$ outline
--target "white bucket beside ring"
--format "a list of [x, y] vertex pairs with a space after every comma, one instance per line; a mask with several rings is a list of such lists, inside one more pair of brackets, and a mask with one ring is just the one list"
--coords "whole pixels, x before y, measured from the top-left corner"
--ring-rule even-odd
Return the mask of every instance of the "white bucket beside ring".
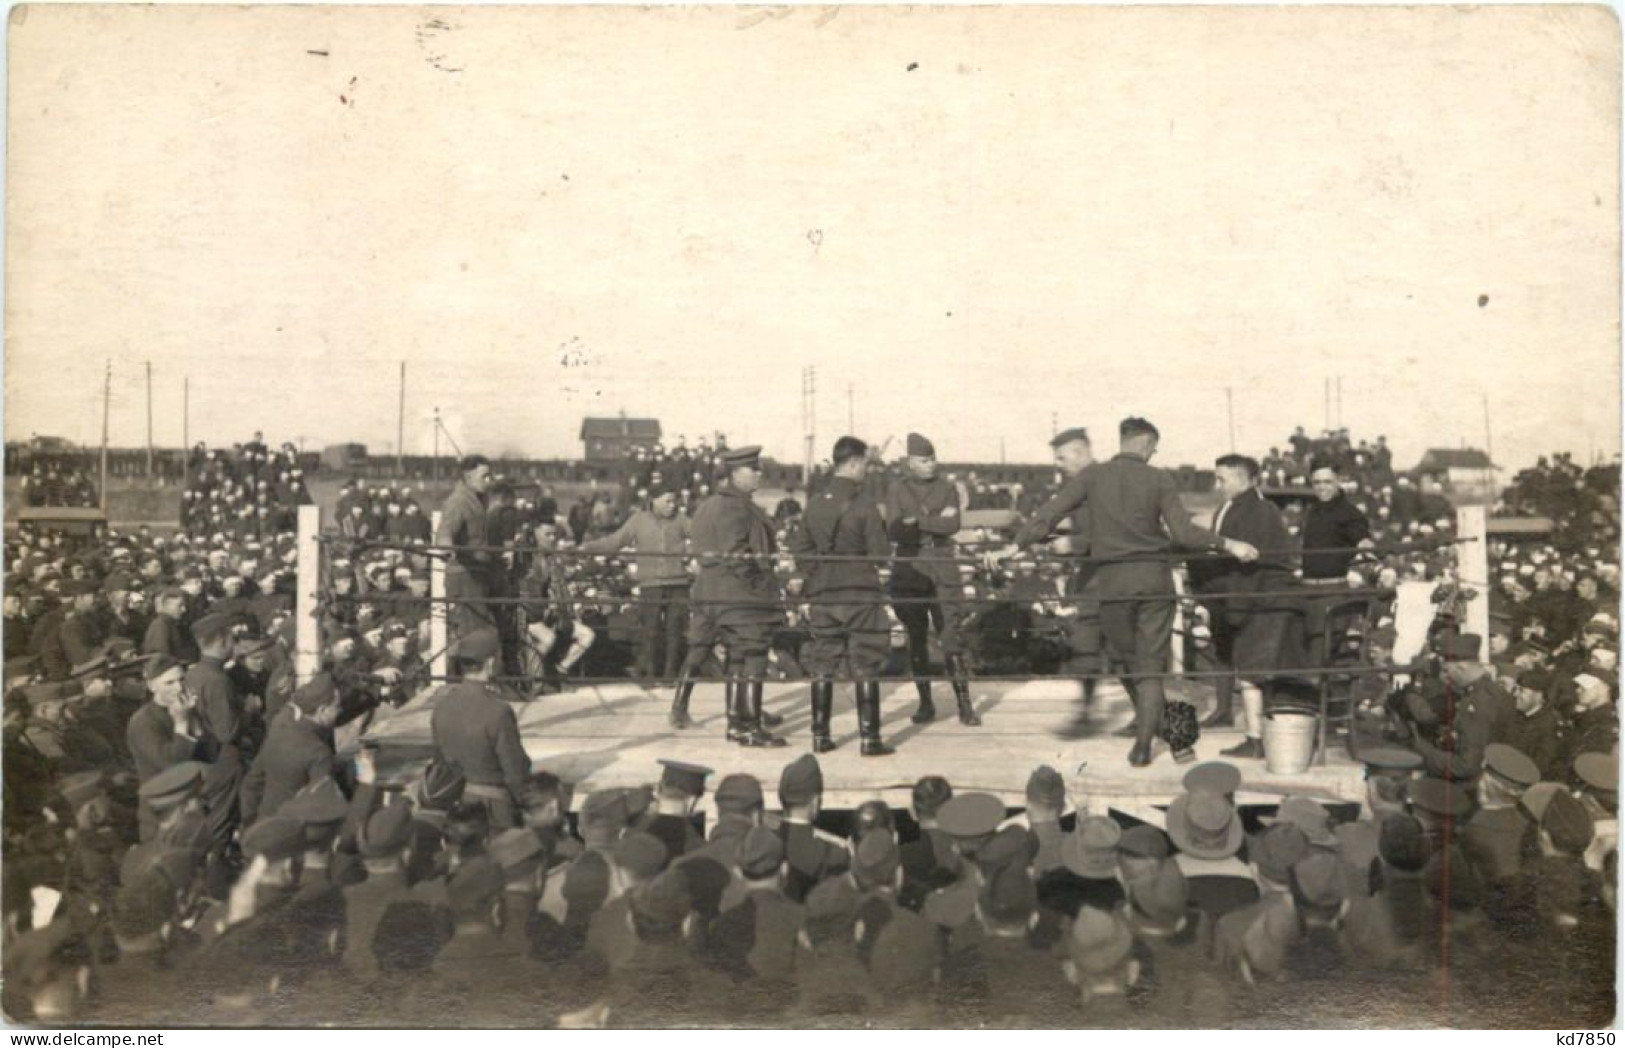
[[1263, 719], [1262, 737], [1267, 769], [1272, 774], [1295, 774], [1308, 770], [1315, 750], [1318, 721], [1317, 715], [1296, 712], [1278, 711], [1266, 714]]

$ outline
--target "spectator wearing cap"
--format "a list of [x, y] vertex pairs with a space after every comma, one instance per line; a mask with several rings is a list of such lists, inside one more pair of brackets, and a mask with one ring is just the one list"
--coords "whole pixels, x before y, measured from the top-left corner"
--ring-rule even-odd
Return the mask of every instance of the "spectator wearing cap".
[[[87, 598], [76, 592], [82, 589], [92, 598], [95, 592], [93, 587], [72, 580], [62, 584], [61, 591], [64, 601], [46, 611], [35, 620], [29, 640], [28, 653], [38, 659], [40, 672], [46, 681], [60, 682], [69, 679], [73, 664], [62, 645], [62, 627], [75, 602]], [[50, 584], [46, 583], [46, 592], [50, 593]]]
[[635, 891], [630, 898], [631, 926], [636, 945], [609, 973], [608, 1022], [635, 1028], [662, 1026], [670, 1022], [671, 1001], [724, 1000], [727, 990], [710, 968], [697, 962], [691, 946], [696, 920], [686, 876], [681, 869], [669, 869]]
[[1144, 992], [1145, 954], [1135, 948], [1134, 936], [1120, 915], [1084, 906], [1072, 924], [1062, 965], [1063, 974], [1076, 988], [1083, 1017], [1091, 1024], [1126, 1028], [1137, 1025], [1136, 1014], [1149, 1002]]
[[973, 920], [977, 898], [985, 879], [980, 863], [984, 860], [983, 851], [998, 841], [1002, 853], [1018, 838], [1024, 846], [1031, 834], [1022, 827], [1009, 827], [1010, 835], [998, 840], [1003, 831], [998, 829], [1006, 814], [1003, 802], [992, 794], [976, 792], [956, 795], [943, 805], [939, 813], [939, 826], [950, 838], [954, 857], [955, 881], [927, 896], [921, 907], [921, 915], [936, 926], [952, 931]]
[[70, 665], [79, 665], [93, 659], [108, 637], [99, 609], [101, 591], [89, 578], [73, 581], [67, 591], [70, 598], [70, 604], [60, 626], [60, 643], [62, 651]]
[[831, 1021], [837, 1016], [859, 1018], [877, 1012], [881, 1003], [857, 954], [857, 931], [858, 891], [849, 877], [835, 876], [818, 884], [807, 896], [794, 964], [797, 995], [794, 1021], [796, 1025], [817, 1025]]
[[[390, 798], [359, 817], [355, 843], [367, 875], [363, 881], [343, 886], [346, 916], [343, 966], [354, 975], [370, 977], [382, 970], [399, 966], [400, 952], [427, 948], [429, 955], [449, 936], [450, 915], [413, 890], [406, 873], [414, 836], [412, 806], [403, 799]], [[415, 929], [407, 936], [380, 933], [404, 928]]]
[[[934, 629], [950, 677], [961, 721], [972, 726], [981, 723], [971, 700], [960, 600], [961, 578], [951, 555], [955, 536], [961, 528], [962, 496], [954, 484], [939, 476], [933, 442], [918, 433], [909, 433], [906, 446], [907, 456], [905, 473], [890, 483], [883, 512], [896, 557], [889, 582], [895, 614], [906, 630], [911, 668], [920, 700], [912, 720], [919, 724], [936, 718], [930, 678], [929, 637]], [[951, 603], [941, 604], [944, 594]]]
[[538, 904], [545, 883], [550, 858], [541, 837], [528, 828], [516, 827], [496, 833], [488, 844], [488, 854], [500, 869], [503, 881], [502, 894], [501, 934], [513, 951], [528, 956], [530, 952], [531, 932], [537, 918]]
[[1445, 737], [1437, 741], [1418, 730], [1412, 722], [1414, 748], [1422, 758], [1427, 774], [1467, 782], [1474, 780], [1482, 769], [1485, 747], [1494, 742], [1503, 742], [1510, 734], [1516, 715], [1515, 703], [1496, 682], [1486, 666], [1478, 661], [1483, 639], [1475, 634], [1460, 634], [1448, 638], [1444, 643], [1445, 679], [1457, 697], [1454, 701], [1454, 721]]
[[208, 615], [193, 623], [193, 633], [200, 649], [200, 658], [187, 671], [185, 682], [187, 690], [195, 696], [206, 759], [212, 762], [235, 761], [246, 765], [252, 754], [246, 751], [249, 745], [249, 715], [243, 700], [225, 669], [225, 663], [232, 656], [235, 645], [232, 622], [226, 616]]
[[1476, 785], [1476, 811], [1461, 829], [1460, 840], [1463, 849], [1491, 885], [1506, 885], [1519, 877], [1524, 855], [1529, 850], [1534, 827], [1518, 804], [1523, 792], [1539, 780], [1539, 770], [1528, 757], [1510, 746], [1493, 743], [1486, 747], [1483, 773]]
[[1061, 843], [1062, 866], [1038, 875], [1037, 888], [1041, 905], [1068, 918], [1075, 917], [1081, 907], [1090, 906], [1101, 910], [1114, 911], [1125, 899], [1123, 884], [1118, 875], [1118, 849], [1123, 833], [1117, 822], [1107, 816], [1079, 816], [1072, 832]]
[[942, 776], [925, 776], [916, 782], [911, 792], [911, 811], [919, 830], [918, 838], [901, 846], [901, 860], [905, 878], [901, 898], [910, 909], [917, 909], [929, 893], [954, 882], [958, 861], [952, 846], [952, 839], [940, 826], [938, 819], [941, 808], [953, 795], [952, 786]]
[[771, 518], [751, 499], [761, 482], [760, 448], [752, 446], [729, 452], [724, 457], [729, 482], [701, 502], [694, 515], [690, 539], [700, 568], [693, 590], [686, 654], [679, 676], [672, 714], [674, 723], [682, 723], [695, 678], [714, 647], [720, 642], [728, 649], [726, 675], [732, 686], [728, 696], [728, 741], [752, 747], [779, 747], [787, 743], [766, 730], [762, 708], [763, 680], [772, 629], [783, 622], [778, 587], [767, 560], [777, 550]]
[[[432, 970], [441, 982], [465, 980], [472, 983], [501, 978], [523, 959], [523, 954], [501, 934], [505, 880], [502, 868], [488, 856], [477, 856], [461, 864], [447, 879], [446, 898], [453, 925], [453, 936], [437, 953]], [[478, 1020], [478, 1015], [469, 1015], [470, 1020]]]
[[638, 671], [641, 676], [659, 681], [680, 670], [685, 649], [691, 579], [684, 560], [691, 531], [690, 518], [678, 512], [676, 490], [658, 485], [649, 490], [647, 509], [640, 509], [611, 534], [581, 544], [582, 552], [607, 554], [632, 549], [638, 553], [634, 566], [638, 597]]
[[744, 838], [753, 829], [762, 826], [764, 799], [760, 782], [750, 774], [738, 773], [723, 777], [714, 791], [713, 802], [717, 815], [710, 837], [704, 844], [685, 853], [677, 863], [683, 867], [688, 878], [696, 911], [705, 922], [713, 921], [721, 909], [743, 897], [742, 883], [736, 879], [736, 859]]
[[442, 506], [440, 524], [434, 536], [435, 546], [451, 547], [445, 573], [445, 596], [452, 601], [453, 632], [457, 635], [488, 627], [494, 622], [488, 608], [479, 602], [491, 595], [500, 563], [492, 552], [486, 549], [488, 530], [487, 494], [492, 484], [490, 461], [481, 455], [468, 455], [459, 462], [459, 480]]
[[919, 915], [901, 904], [900, 895], [903, 879], [900, 850], [894, 833], [887, 830], [878, 830], [863, 837], [855, 849], [851, 876], [860, 893], [858, 920], [860, 924], [859, 956], [867, 965], [880, 934], [894, 921], [915, 922], [930, 927]]
[[1339, 856], [1351, 870], [1369, 872], [1378, 859], [1378, 844], [1381, 822], [1387, 815], [1406, 813], [1406, 785], [1415, 771], [1421, 766], [1421, 759], [1412, 751], [1396, 747], [1374, 747], [1361, 747], [1358, 757], [1364, 766], [1366, 809], [1358, 819], [1333, 826]]
[[517, 824], [518, 798], [522, 795], [532, 767], [521, 740], [514, 709], [491, 679], [499, 662], [500, 646], [494, 629], [466, 632], [458, 642], [456, 655], [463, 679], [443, 689], [430, 718], [436, 759], [459, 766], [466, 778], [465, 797], [487, 806], [491, 826], [500, 831]]
[[[1056, 465], [1066, 479], [1051, 497], [1035, 510], [1013, 537], [1011, 548], [994, 557], [1001, 560], [1019, 549], [1029, 549], [1043, 542], [1055, 553], [1082, 556], [1090, 551], [1082, 472], [1094, 462], [1089, 435], [1083, 427], [1061, 430], [1051, 441]], [[1081, 701], [1071, 722], [1056, 731], [1062, 738], [1081, 738], [1090, 732], [1095, 685], [1101, 668], [1100, 604], [1092, 598], [1095, 564], [1081, 560], [1067, 579], [1067, 593], [1077, 614], [1070, 619], [1067, 640], [1071, 655], [1069, 668], [1081, 674]], [[1069, 531], [1063, 534], [1057, 531], [1063, 520], [1069, 524]]]
[[788, 868], [785, 885], [786, 896], [797, 903], [803, 901], [813, 886], [831, 876], [845, 872], [850, 866], [850, 845], [846, 840], [816, 828], [815, 823], [821, 810], [823, 787], [822, 770], [815, 756], [805, 754], [786, 766], [781, 774], [779, 792], [782, 814], [779, 831], [784, 846]]
[[1299, 918], [1300, 935], [1289, 953], [1287, 969], [1295, 973], [1310, 973], [1343, 968], [1341, 925], [1350, 907], [1343, 870], [1335, 855], [1325, 850], [1311, 848], [1310, 852], [1292, 866], [1289, 883], [1293, 906]]
[[1238, 856], [1246, 835], [1232, 802], [1221, 796], [1200, 790], [1181, 795], [1170, 804], [1167, 814], [1167, 833], [1178, 850], [1177, 861], [1188, 882], [1191, 899], [1215, 921], [1258, 900], [1258, 891], [1250, 871]]
[[116, 570], [108, 575], [103, 585], [103, 589], [106, 596], [106, 606], [100, 622], [105, 639], [122, 638], [135, 645], [143, 643], [147, 627], [146, 617], [133, 603], [132, 597], [140, 594], [140, 587], [133, 576], [124, 570]]
[[645, 829], [665, 845], [669, 858], [674, 859], [703, 845], [705, 841], [694, 824], [694, 812], [704, 794], [706, 777], [713, 773], [711, 768], [680, 761], [661, 759], [663, 769], [656, 793], [656, 813]]
[[1221, 1026], [1229, 1011], [1228, 997], [1207, 956], [1213, 930], [1206, 914], [1190, 900], [1188, 884], [1176, 861], [1164, 859], [1139, 874], [1125, 886], [1127, 897], [1119, 912], [1149, 962], [1147, 968], [1148, 988], [1159, 1002], [1159, 1019], [1169, 1025], [1193, 1028]]
[[610, 896], [590, 917], [585, 945], [587, 950], [611, 968], [621, 965], [635, 952], [637, 942], [632, 934], [632, 899], [636, 892], [659, 877], [669, 862], [665, 847], [656, 837], [638, 830], [630, 830], [615, 843], [610, 855]]
[[[199, 730], [195, 722], [191, 696], [184, 686], [185, 668], [167, 656], [158, 656], [149, 660], [142, 669], [150, 697], [131, 717], [126, 726], [126, 745], [134, 761], [138, 783], [145, 783], [166, 769], [198, 756]], [[143, 804], [139, 808], [141, 839], [148, 840], [156, 827], [156, 821], [149, 807]]]
[[1037, 936], [1040, 918], [1037, 890], [1029, 866], [1019, 861], [1001, 867], [987, 876], [977, 896], [974, 921], [956, 933], [943, 966], [943, 995], [948, 1003], [947, 1019], [955, 1025], [974, 1025], [979, 1019], [999, 1025], [1065, 1026], [1071, 1013], [1069, 989], [1053, 955], [1058, 936]]
[[788, 899], [783, 892], [785, 866], [783, 844], [772, 830], [756, 825], [743, 836], [734, 857], [734, 870], [741, 890], [725, 899], [721, 913], [710, 922], [706, 936], [706, 962], [730, 979], [747, 1014], [758, 1017], [780, 1012], [793, 995], [793, 977], [797, 935], [803, 923], [804, 907]]
[[340, 712], [340, 698], [332, 676], [324, 671], [299, 688], [271, 725], [264, 744], [245, 776], [240, 793], [240, 808], [244, 825], [252, 825], [256, 819], [277, 813], [281, 806], [307, 786], [326, 781], [334, 781], [338, 768], [331, 735]]
[[342, 881], [346, 874], [334, 866], [335, 852], [341, 842], [341, 829], [352, 808], [334, 781], [327, 779], [308, 785], [281, 807], [278, 814], [295, 821], [303, 828], [304, 840], [297, 888], [281, 913], [281, 924], [287, 931], [291, 950], [298, 964], [310, 968], [333, 968], [339, 964], [342, 947], [345, 910]]
[[1101, 559], [1096, 575], [1102, 599], [1101, 622], [1107, 655], [1114, 669], [1122, 674], [1135, 704], [1135, 740], [1128, 762], [1137, 768], [1151, 764], [1153, 744], [1161, 727], [1165, 698], [1161, 676], [1169, 664], [1174, 602], [1171, 566], [1164, 555], [1176, 548], [1225, 550], [1243, 562], [1255, 560], [1258, 551], [1250, 545], [1193, 525], [1168, 474], [1149, 465], [1161, 437], [1155, 426], [1142, 418], [1128, 418], [1119, 425], [1120, 451], [1111, 461], [1091, 466], [1082, 473], [1092, 555]]

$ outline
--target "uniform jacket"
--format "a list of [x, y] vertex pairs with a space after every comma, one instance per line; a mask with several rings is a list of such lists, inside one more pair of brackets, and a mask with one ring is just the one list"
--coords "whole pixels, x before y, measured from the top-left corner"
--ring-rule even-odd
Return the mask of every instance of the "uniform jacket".
[[187, 671], [185, 683], [197, 699], [197, 710], [203, 735], [204, 751], [209, 761], [217, 761], [222, 750], [229, 746], [240, 746], [244, 741], [247, 724], [246, 711], [219, 658], [203, 657]]
[[166, 709], [155, 702], [149, 702], [142, 705], [130, 719], [126, 728], [126, 742], [135, 763], [138, 780], [143, 783], [160, 772], [179, 763], [193, 759], [198, 746], [198, 740], [178, 733], [172, 717]]
[[531, 762], [523, 747], [514, 710], [501, 696], [501, 692], [493, 685], [466, 681], [449, 686], [441, 695], [431, 716], [431, 727], [437, 759], [455, 762], [462, 769], [468, 783], [487, 786], [506, 786], [515, 799], [522, 794], [531, 769]]
[[1222, 544], [1214, 532], [1193, 525], [1170, 475], [1134, 455], [1119, 454], [1106, 462], [1089, 465], [1079, 474], [1092, 555], [1106, 560], [1167, 551], [1176, 547], [1191, 549], [1221, 548]]
[[298, 713], [297, 707], [285, 705], [271, 726], [263, 746], [250, 767], [242, 785], [239, 800], [244, 826], [249, 825], [261, 817], [274, 815], [283, 804], [306, 786], [335, 776], [337, 769], [333, 745], [326, 731]]
[[[895, 544], [899, 563], [893, 568], [892, 588], [895, 593], [920, 593], [934, 586], [957, 590], [961, 584], [958, 566], [952, 558], [953, 537], [961, 528], [961, 495], [953, 484], [938, 476], [926, 482], [906, 477], [895, 479], [887, 491], [885, 513], [890, 538]], [[915, 524], [903, 524], [904, 518], [914, 518]]]
[[1070, 520], [1072, 553], [1080, 554], [1088, 551], [1087, 516], [1084, 503], [1086, 482], [1082, 478], [1081, 471], [1068, 477], [1051, 497], [1035, 510], [1014, 536], [1015, 544], [1024, 548], [1045, 541], [1053, 536], [1062, 520]]
[[826, 877], [845, 872], [850, 866], [850, 854], [846, 841], [804, 823], [783, 822], [779, 828], [780, 838], [784, 844], [785, 860], [789, 866], [785, 886], [785, 895], [793, 901], [803, 902], [808, 892]]
[[745, 493], [726, 485], [700, 503], [693, 520], [690, 542], [701, 566], [691, 597], [697, 602], [717, 601], [734, 606], [759, 605], [763, 621], [781, 621], [782, 613], [778, 607], [779, 592], [769, 557], [776, 551], [772, 521]]
[[816, 497], [812, 498], [792, 538], [790, 550], [799, 560], [828, 554], [877, 558], [870, 562], [805, 560], [797, 565], [806, 578], [806, 596], [837, 595], [853, 591], [876, 594], [880, 592], [879, 565], [891, 552], [884, 524], [877, 508], [858, 482], [842, 477], [834, 477]]
[[[440, 525], [434, 537], [434, 544], [441, 546], [482, 545], [486, 543], [488, 528], [486, 501], [460, 480], [443, 505]], [[491, 559], [488, 551], [459, 550], [449, 565], [475, 572], [483, 572]]]

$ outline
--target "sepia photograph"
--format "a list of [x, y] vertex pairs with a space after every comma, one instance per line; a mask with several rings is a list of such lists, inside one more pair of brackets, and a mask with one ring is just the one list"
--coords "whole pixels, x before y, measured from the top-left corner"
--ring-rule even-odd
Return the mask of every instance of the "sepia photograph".
[[170, 1031], [497, 1030], [1615, 1030], [1617, 1013], [1621, 392], [1621, 23], [1612, 7], [1572, 5], [397, 6], [22, 3], [6, 21], [3, 685], [0, 1012], [8, 1029]]

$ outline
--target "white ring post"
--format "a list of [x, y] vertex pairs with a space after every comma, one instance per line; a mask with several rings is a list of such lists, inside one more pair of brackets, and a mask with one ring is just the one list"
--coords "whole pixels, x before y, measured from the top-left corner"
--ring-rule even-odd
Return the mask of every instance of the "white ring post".
[[1489, 554], [1487, 546], [1487, 507], [1483, 505], [1466, 505], [1457, 508], [1457, 538], [1468, 540], [1456, 546], [1458, 575], [1463, 585], [1475, 591], [1475, 598], [1467, 604], [1466, 615], [1467, 631], [1484, 639], [1483, 659], [1487, 662], [1489, 653]]
[[[445, 592], [445, 562], [442, 556], [431, 556], [429, 560], [430, 570], [430, 634], [429, 647], [433, 656], [430, 662], [430, 672], [434, 677], [443, 678], [447, 676], [447, 606], [444, 602]], [[438, 534], [441, 521], [441, 511], [434, 511], [431, 515], [432, 534]]]
[[300, 684], [308, 682], [319, 672], [321, 657], [320, 627], [317, 617], [321, 565], [319, 536], [320, 528], [320, 508], [316, 505], [303, 505], [297, 509], [297, 568], [295, 666], [296, 681]]

